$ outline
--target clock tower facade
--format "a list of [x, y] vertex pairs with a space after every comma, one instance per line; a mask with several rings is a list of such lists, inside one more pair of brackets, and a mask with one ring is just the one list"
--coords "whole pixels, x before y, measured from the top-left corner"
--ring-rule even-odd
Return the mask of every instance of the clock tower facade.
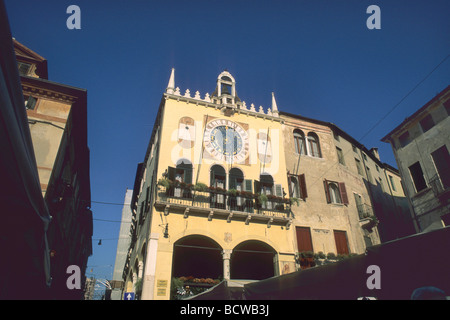
[[283, 119], [278, 116], [278, 109], [273, 93], [270, 108], [256, 107], [252, 104], [248, 105], [238, 97], [234, 78], [227, 70], [218, 75], [215, 91], [202, 97], [198, 91], [193, 94], [187, 88], [183, 94], [175, 84], [175, 72], [173, 68], [167, 89], [163, 96], [145, 159], [138, 167], [131, 209], [136, 212], [136, 220], [131, 230], [134, 236], [128, 260], [134, 264], [125, 267], [124, 276], [131, 269], [138, 270], [128, 279], [125, 289], [132, 289], [136, 281], [142, 281], [141, 299], [175, 299], [186, 294], [185, 289], [188, 285], [192, 290], [210, 287], [223, 280], [252, 281], [296, 271], [294, 241], [294, 235], [290, 226], [292, 222], [282, 136]]

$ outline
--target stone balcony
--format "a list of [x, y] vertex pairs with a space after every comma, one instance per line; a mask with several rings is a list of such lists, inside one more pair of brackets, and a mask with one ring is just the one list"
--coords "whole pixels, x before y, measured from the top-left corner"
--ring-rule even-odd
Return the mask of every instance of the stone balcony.
[[206, 190], [196, 190], [191, 186], [171, 186], [169, 187], [159, 186], [156, 195], [155, 208], [164, 212], [165, 216], [171, 213], [181, 214], [186, 218], [192, 215], [205, 217], [210, 221], [214, 219], [222, 219], [228, 222], [235, 221], [241, 221], [247, 225], [250, 223], [261, 223], [266, 224], [269, 229], [271, 225], [280, 225], [289, 228], [292, 219], [290, 217], [290, 203], [289, 199], [268, 196], [263, 202], [260, 197], [251, 193], [221, 190], [210, 188]]

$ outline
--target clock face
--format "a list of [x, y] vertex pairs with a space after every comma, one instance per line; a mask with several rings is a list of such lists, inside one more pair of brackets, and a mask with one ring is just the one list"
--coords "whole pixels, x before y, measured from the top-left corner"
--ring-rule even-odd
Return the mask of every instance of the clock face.
[[213, 129], [210, 136], [211, 143], [214, 149], [226, 156], [237, 155], [242, 149], [242, 139], [240, 135], [236, 130], [225, 125], [226, 126], [218, 126]]
[[240, 162], [246, 159], [245, 158], [248, 150], [248, 134], [240, 125], [228, 120], [219, 119], [209, 122], [206, 128], [204, 140], [206, 150], [214, 157], [218, 160], [230, 162]]

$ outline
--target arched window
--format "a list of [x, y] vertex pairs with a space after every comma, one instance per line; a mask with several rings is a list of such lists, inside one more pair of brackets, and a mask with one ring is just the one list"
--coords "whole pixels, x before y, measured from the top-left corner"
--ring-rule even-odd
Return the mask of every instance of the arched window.
[[[244, 177], [243, 173], [240, 169], [236, 168], [232, 168], [229, 172], [229, 190], [235, 190], [239, 193], [243, 191], [244, 191]], [[229, 205], [231, 210], [237, 210], [242, 211], [245, 209], [243, 208], [244, 202], [244, 198], [238, 195], [239, 196], [232, 197], [234, 196], [228, 197]]]
[[329, 193], [331, 202], [334, 203], [342, 203], [341, 199], [340, 194], [339, 186], [335, 183], [332, 182], [328, 184]]
[[[273, 195], [274, 193], [274, 182], [273, 177], [269, 174], [264, 173], [260, 175], [260, 184], [261, 194], [263, 194], [267, 196]], [[265, 209], [272, 209], [273, 206], [271, 201], [267, 200], [266, 203], [262, 203], [262, 207]]]
[[311, 132], [308, 135], [308, 141], [310, 149], [310, 155], [314, 157], [322, 157], [320, 148], [319, 139], [317, 135], [315, 133]]
[[186, 184], [192, 184], [192, 172], [193, 168], [192, 165], [190, 161], [185, 159], [181, 159], [177, 161], [175, 172], [175, 178], [174, 176], [175, 181], [182, 182]]
[[224, 193], [221, 191], [226, 189], [226, 174], [225, 170], [222, 166], [218, 165], [212, 165], [210, 172], [210, 186], [216, 190], [211, 193], [211, 206], [218, 208], [225, 208], [225, 198]]
[[290, 190], [291, 194], [290, 197], [300, 198], [301, 197], [300, 194], [299, 183], [296, 177], [292, 176], [289, 178], [290, 182]]
[[243, 183], [244, 177], [243, 173], [240, 169], [236, 168], [232, 168], [229, 172], [229, 189], [235, 189], [238, 191], [243, 191]]
[[298, 154], [302, 155], [306, 155], [306, 146], [304, 133], [300, 130], [299, 129], [295, 129], [294, 132], [294, 138], [295, 152]]

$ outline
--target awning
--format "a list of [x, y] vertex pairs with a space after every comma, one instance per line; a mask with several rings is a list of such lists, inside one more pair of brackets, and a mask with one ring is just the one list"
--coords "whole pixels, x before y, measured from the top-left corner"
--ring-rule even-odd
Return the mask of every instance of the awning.
[[[371, 247], [367, 250], [366, 254], [353, 257], [331, 264], [312, 268], [244, 285], [244, 297], [249, 300], [295, 300], [299, 299], [312, 300], [355, 300], [361, 297], [374, 297], [380, 300], [409, 300], [413, 291], [419, 287], [433, 286], [445, 291], [448, 297], [450, 293], [450, 226], [440, 229], [407, 237]], [[379, 266], [380, 289], [367, 287], [367, 281], [374, 273], [367, 270], [370, 265]]]

